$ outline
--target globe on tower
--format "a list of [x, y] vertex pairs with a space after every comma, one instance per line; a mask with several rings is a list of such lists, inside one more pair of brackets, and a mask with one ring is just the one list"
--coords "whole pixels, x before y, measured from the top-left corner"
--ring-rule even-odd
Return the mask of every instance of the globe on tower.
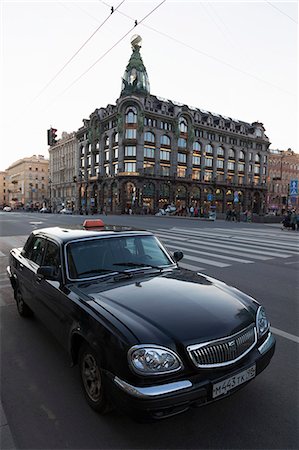
[[141, 95], [146, 95], [150, 94], [150, 88], [149, 81], [146, 69], [141, 58], [140, 51], [142, 39], [139, 35], [133, 35], [131, 39], [132, 50], [132, 54], [129, 61], [122, 79], [122, 83], [121, 96], [134, 94]]

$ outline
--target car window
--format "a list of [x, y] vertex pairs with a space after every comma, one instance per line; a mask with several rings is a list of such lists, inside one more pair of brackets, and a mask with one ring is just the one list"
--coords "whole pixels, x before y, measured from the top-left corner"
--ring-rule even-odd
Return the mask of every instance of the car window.
[[26, 252], [26, 257], [30, 260], [34, 262], [38, 265], [40, 266], [42, 262], [45, 250], [46, 244], [46, 240], [40, 237], [34, 237], [34, 238], [30, 243], [30, 245]]
[[45, 266], [53, 266], [58, 269], [60, 265], [60, 261], [59, 246], [52, 242], [48, 242], [48, 245], [46, 250], [44, 259], [43, 264]]
[[147, 264], [157, 266], [165, 266], [173, 263], [164, 252], [157, 241], [154, 236], [123, 236], [119, 237], [85, 240], [67, 244], [67, 259], [69, 275], [70, 279], [85, 278], [103, 274], [107, 271], [113, 271], [128, 270], [128, 266], [134, 269], [134, 263], [137, 269], [140, 265]]

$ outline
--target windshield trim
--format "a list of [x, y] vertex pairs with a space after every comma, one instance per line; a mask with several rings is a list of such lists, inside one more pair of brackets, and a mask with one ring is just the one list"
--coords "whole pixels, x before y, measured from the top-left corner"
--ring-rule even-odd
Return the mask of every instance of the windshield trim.
[[[64, 249], [64, 255], [65, 267], [67, 279], [73, 282], [77, 282], [93, 280], [98, 279], [105, 278], [119, 274], [119, 271], [115, 270], [114, 272], [112, 269], [111, 273], [99, 274], [91, 277], [77, 278], [71, 278], [68, 264], [67, 249], [68, 245], [73, 243], [93, 240], [106, 239], [110, 239], [122, 237], [137, 236], [149, 236], [154, 237], [158, 245], [167, 257], [171, 263], [167, 265], [160, 265], [161, 271], [166, 268], [172, 268], [177, 267], [177, 263], [173, 259], [171, 255], [165, 248], [159, 240], [153, 233], [145, 231], [144, 233], [142, 232], [134, 233], [130, 232], [130, 235], [127, 235], [118, 233], [115, 235], [99, 236], [95, 236], [70, 240], [65, 244]], [[150, 266], [148, 267], [142, 267], [127, 269], [124, 271], [128, 273], [142, 270], [152, 269]]]

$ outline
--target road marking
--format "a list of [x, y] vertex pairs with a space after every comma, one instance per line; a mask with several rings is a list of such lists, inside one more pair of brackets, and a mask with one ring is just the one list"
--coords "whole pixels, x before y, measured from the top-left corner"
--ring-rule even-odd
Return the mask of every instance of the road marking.
[[192, 265], [186, 263], [180, 262], [179, 263], [179, 267], [180, 267], [191, 270], [192, 271], [198, 272], [203, 270], [207, 270], [206, 269]]
[[294, 261], [296, 262], [288, 262], [284, 263], [285, 265], [298, 264], [299, 262], [299, 261]]
[[7, 256], [2, 252], [0, 250], [0, 257], [2, 257]]
[[[215, 253], [211, 254], [211, 252], [206, 252], [198, 250], [191, 249], [183, 246], [180, 246], [180, 250], [186, 251], [188, 252], [210, 256], [217, 258], [243, 263], [253, 263], [253, 261], [248, 261], [250, 260], [236, 258], [227, 256], [221, 255]], [[176, 250], [176, 247], [172, 245], [167, 245], [167, 247], [173, 250]]]
[[299, 343], [299, 337], [295, 335], [288, 333], [273, 327], [271, 327], [271, 330], [273, 333], [290, 340], [294, 342]]

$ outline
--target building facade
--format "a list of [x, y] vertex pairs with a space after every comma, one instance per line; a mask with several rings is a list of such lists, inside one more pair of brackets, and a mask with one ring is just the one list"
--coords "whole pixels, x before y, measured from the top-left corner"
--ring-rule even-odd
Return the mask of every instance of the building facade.
[[49, 148], [49, 187], [51, 202], [51, 206], [54, 212], [58, 211], [64, 207], [65, 207], [75, 210], [79, 210], [79, 194], [77, 190], [77, 178], [79, 171], [78, 163], [79, 165], [78, 144], [75, 133], [69, 133], [63, 132], [61, 139], [59, 139], [57, 143]]
[[267, 201], [268, 211], [274, 212], [277, 214], [283, 214], [287, 209], [296, 208], [299, 210], [299, 198], [290, 192], [290, 185], [291, 181], [296, 180], [298, 186], [299, 178], [299, 154], [290, 149], [286, 150], [270, 149], [268, 164], [268, 194]]
[[106, 108], [96, 109], [77, 132], [79, 165], [78, 180], [79, 206], [83, 209], [99, 211], [103, 208], [115, 213], [122, 213], [131, 209], [136, 212], [155, 212], [169, 204], [175, 205], [179, 212], [192, 205], [199, 208], [202, 213], [213, 210], [224, 214], [228, 209], [251, 210], [255, 213], [263, 213], [266, 209], [266, 193], [267, 167], [270, 143], [262, 123], [248, 123], [158, 97], [150, 94], [148, 77], [140, 53], [140, 40], [134, 42], [132, 54], [124, 74], [120, 96], [114, 105], [109, 104]]
[[48, 167], [49, 161], [42, 155], [33, 155], [33, 156], [21, 159], [15, 162], [8, 167], [6, 177], [8, 198], [7, 203], [13, 208], [20, 208], [25, 207], [33, 209], [37, 209], [41, 207], [49, 201], [48, 196]]
[[4, 208], [3, 207], [8, 205], [8, 201], [7, 182], [7, 172], [5, 171], [0, 171], [0, 208]]

